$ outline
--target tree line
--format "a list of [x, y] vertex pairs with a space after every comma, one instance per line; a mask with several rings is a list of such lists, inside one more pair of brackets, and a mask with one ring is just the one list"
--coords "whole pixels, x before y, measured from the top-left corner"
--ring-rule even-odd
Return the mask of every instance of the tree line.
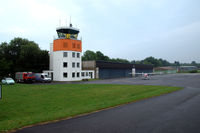
[[97, 60], [107, 61], [114, 62], [129, 63], [131, 62], [126, 59], [116, 58], [111, 58], [103, 54], [102, 52], [98, 51], [95, 52], [90, 50], [86, 50], [88, 51], [85, 51], [82, 57], [82, 61]]
[[200, 63], [195, 63], [197, 62], [193, 61], [190, 63], [180, 63], [179, 61], [175, 61], [172, 63], [171, 63], [168, 61], [164, 59], [158, 58], [160, 59], [155, 58], [151, 56], [146, 58], [143, 60], [138, 61], [134, 60], [130, 61], [126, 59], [118, 58], [111, 58], [103, 54], [102, 52], [98, 51], [95, 52], [90, 50], [86, 50], [88, 51], [85, 51], [82, 57], [83, 62], [84, 61], [91, 60], [99, 60], [115, 62], [125, 63], [140, 64], [150, 64], [154, 66], [155, 67], [173, 66], [178, 66], [182, 65], [189, 66], [195, 66], [200, 67]]
[[29, 71], [34, 72], [42, 72], [42, 70], [48, 70], [49, 64], [49, 55], [47, 50], [41, 50], [38, 45], [34, 41], [30, 41], [26, 39], [19, 38], [15, 38], [8, 43], [6, 42], [2, 42], [0, 45], [0, 78], [4, 77], [5, 76], [9, 76], [14, 77], [16, 71], [17, 72]]

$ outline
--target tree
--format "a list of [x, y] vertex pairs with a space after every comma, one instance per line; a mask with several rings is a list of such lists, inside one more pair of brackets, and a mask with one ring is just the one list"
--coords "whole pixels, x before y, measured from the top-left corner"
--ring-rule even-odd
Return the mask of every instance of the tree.
[[161, 66], [161, 62], [157, 59], [151, 56], [152, 57], [148, 57], [146, 58], [141, 62], [144, 64], [151, 64], [155, 66], [153, 67], [156, 67]]
[[96, 60], [96, 56], [95, 52], [88, 50], [86, 52], [85, 51], [83, 56], [82, 57], [83, 62], [84, 61], [89, 60]]
[[7, 76], [10, 74], [14, 77], [15, 72], [20, 71], [27, 71], [40, 72], [45, 69], [48, 69], [49, 65], [49, 58], [48, 51], [42, 50], [39, 47], [35, 42], [20, 38], [14, 38], [14, 39], [9, 42], [11, 43], [8, 43], [4, 42], [0, 44], [0, 75], [3, 76]]
[[108, 61], [109, 59], [109, 57], [104, 55], [102, 52], [98, 51], [96, 53], [96, 60], [101, 60]]
[[95, 52], [88, 50], [83, 54], [82, 59], [83, 61], [90, 60], [99, 60], [115, 62], [127, 63], [138, 64], [150, 64], [154, 66], [154, 67], [171, 66], [189, 65], [193, 65], [199, 67], [200, 67], [200, 63], [195, 63], [197, 62], [193, 61], [190, 63], [181, 63], [181, 65], [179, 61], [177, 61], [173, 62], [175, 63], [171, 63], [164, 59], [160, 58], [158, 59], [151, 56], [139, 61], [140, 60], [135, 61], [137, 60], [132, 60], [131, 62], [126, 59], [116, 58], [110, 58], [102, 53], [102, 52], [99, 51]]
[[119, 58], [113, 58], [111, 59], [107, 56], [102, 53], [103, 52], [97, 51], [95, 52], [88, 50], [85, 52], [84, 53], [82, 57], [83, 62], [84, 61], [91, 60], [99, 60], [106, 61], [117, 62], [126, 63], [130, 63], [128, 60]]
[[192, 61], [191, 64], [193, 66], [198, 66], [198, 64], [194, 61]]
[[[34, 71], [38, 69], [36, 68], [40, 69], [41, 68], [37, 65], [40, 65], [40, 59], [39, 61], [40, 56], [40, 52], [41, 52], [38, 46], [31, 43], [28, 45], [22, 45], [21, 47], [20, 54], [17, 64], [18, 64], [20, 69], [15, 71], [25, 71], [29, 70], [30, 71]], [[24, 64], [22, 69], [20, 66], [22, 64]]]
[[179, 61], [175, 61], [174, 64], [176, 66], [180, 66], [180, 65]]
[[137, 61], [133, 60], [129, 63], [136, 64], [136, 62]]
[[102, 53], [103, 52], [97, 51], [96, 54], [96, 60], [98, 60], [109, 61], [110, 59], [110, 58]]
[[119, 58], [113, 58], [108, 61], [114, 62], [125, 63], [130, 63], [128, 60]]
[[159, 61], [161, 64], [161, 66], [170, 66], [172, 64], [166, 60], [164, 60], [160, 58]]

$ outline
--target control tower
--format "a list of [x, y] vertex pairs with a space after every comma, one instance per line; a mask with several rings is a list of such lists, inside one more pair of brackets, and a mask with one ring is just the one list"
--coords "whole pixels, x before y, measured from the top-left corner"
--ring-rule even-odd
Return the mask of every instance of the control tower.
[[58, 37], [59, 38], [54, 39], [53, 43], [52, 52], [52, 59], [49, 59], [53, 61], [51, 62], [53, 71], [53, 80], [56, 81], [72, 81], [81, 80], [81, 72], [82, 64], [81, 60], [82, 46], [82, 41], [80, 40], [78, 40], [79, 29], [73, 27], [71, 23], [69, 26], [70, 27], [59, 27], [56, 29]]

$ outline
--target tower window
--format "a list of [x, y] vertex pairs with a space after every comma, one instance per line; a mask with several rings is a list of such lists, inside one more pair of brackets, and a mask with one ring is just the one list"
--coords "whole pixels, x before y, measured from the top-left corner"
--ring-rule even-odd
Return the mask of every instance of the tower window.
[[80, 49], [80, 44], [77, 44], [77, 48]]
[[75, 76], [75, 72], [72, 73], [72, 78], [76, 77]]
[[77, 68], [81, 67], [80, 66], [80, 63], [77, 63]]
[[75, 43], [72, 43], [72, 48], [75, 48]]
[[65, 67], [67, 67], [67, 62], [63, 62], [63, 67], [67, 68]]
[[68, 55], [68, 53], [67, 52], [63, 52], [63, 57], [67, 57]]
[[75, 52], [72, 52], [72, 57], [75, 57]]
[[77, 77], [81, 76], [80, 75], [79, 71], [78, 73], [77, 71]]
[[63, 45], [64, 48], [67, 48], [68, 47], [68, 43], [66, 42], [64, 42]]
[[77, 53], [77, 58], [80, 58], [80, 53]]
[[64, 72], [63, 75], [64, 78], [68, 78], [66, 77], [68, 76], [66, 72]]
[[72, 68], [75, 68], [75, 63], [73, 61], [72, 66]]

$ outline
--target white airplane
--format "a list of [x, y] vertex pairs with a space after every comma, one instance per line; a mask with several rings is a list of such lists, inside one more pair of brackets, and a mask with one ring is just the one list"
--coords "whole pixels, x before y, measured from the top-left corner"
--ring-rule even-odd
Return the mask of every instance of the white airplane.
[[143, 78], [141, 79], [148, 80], [150, 79], [150, 76], [155, 75], [158, 73], [129, 73], [135, 76], [133, 77], [137, 76], [141, 76]]

